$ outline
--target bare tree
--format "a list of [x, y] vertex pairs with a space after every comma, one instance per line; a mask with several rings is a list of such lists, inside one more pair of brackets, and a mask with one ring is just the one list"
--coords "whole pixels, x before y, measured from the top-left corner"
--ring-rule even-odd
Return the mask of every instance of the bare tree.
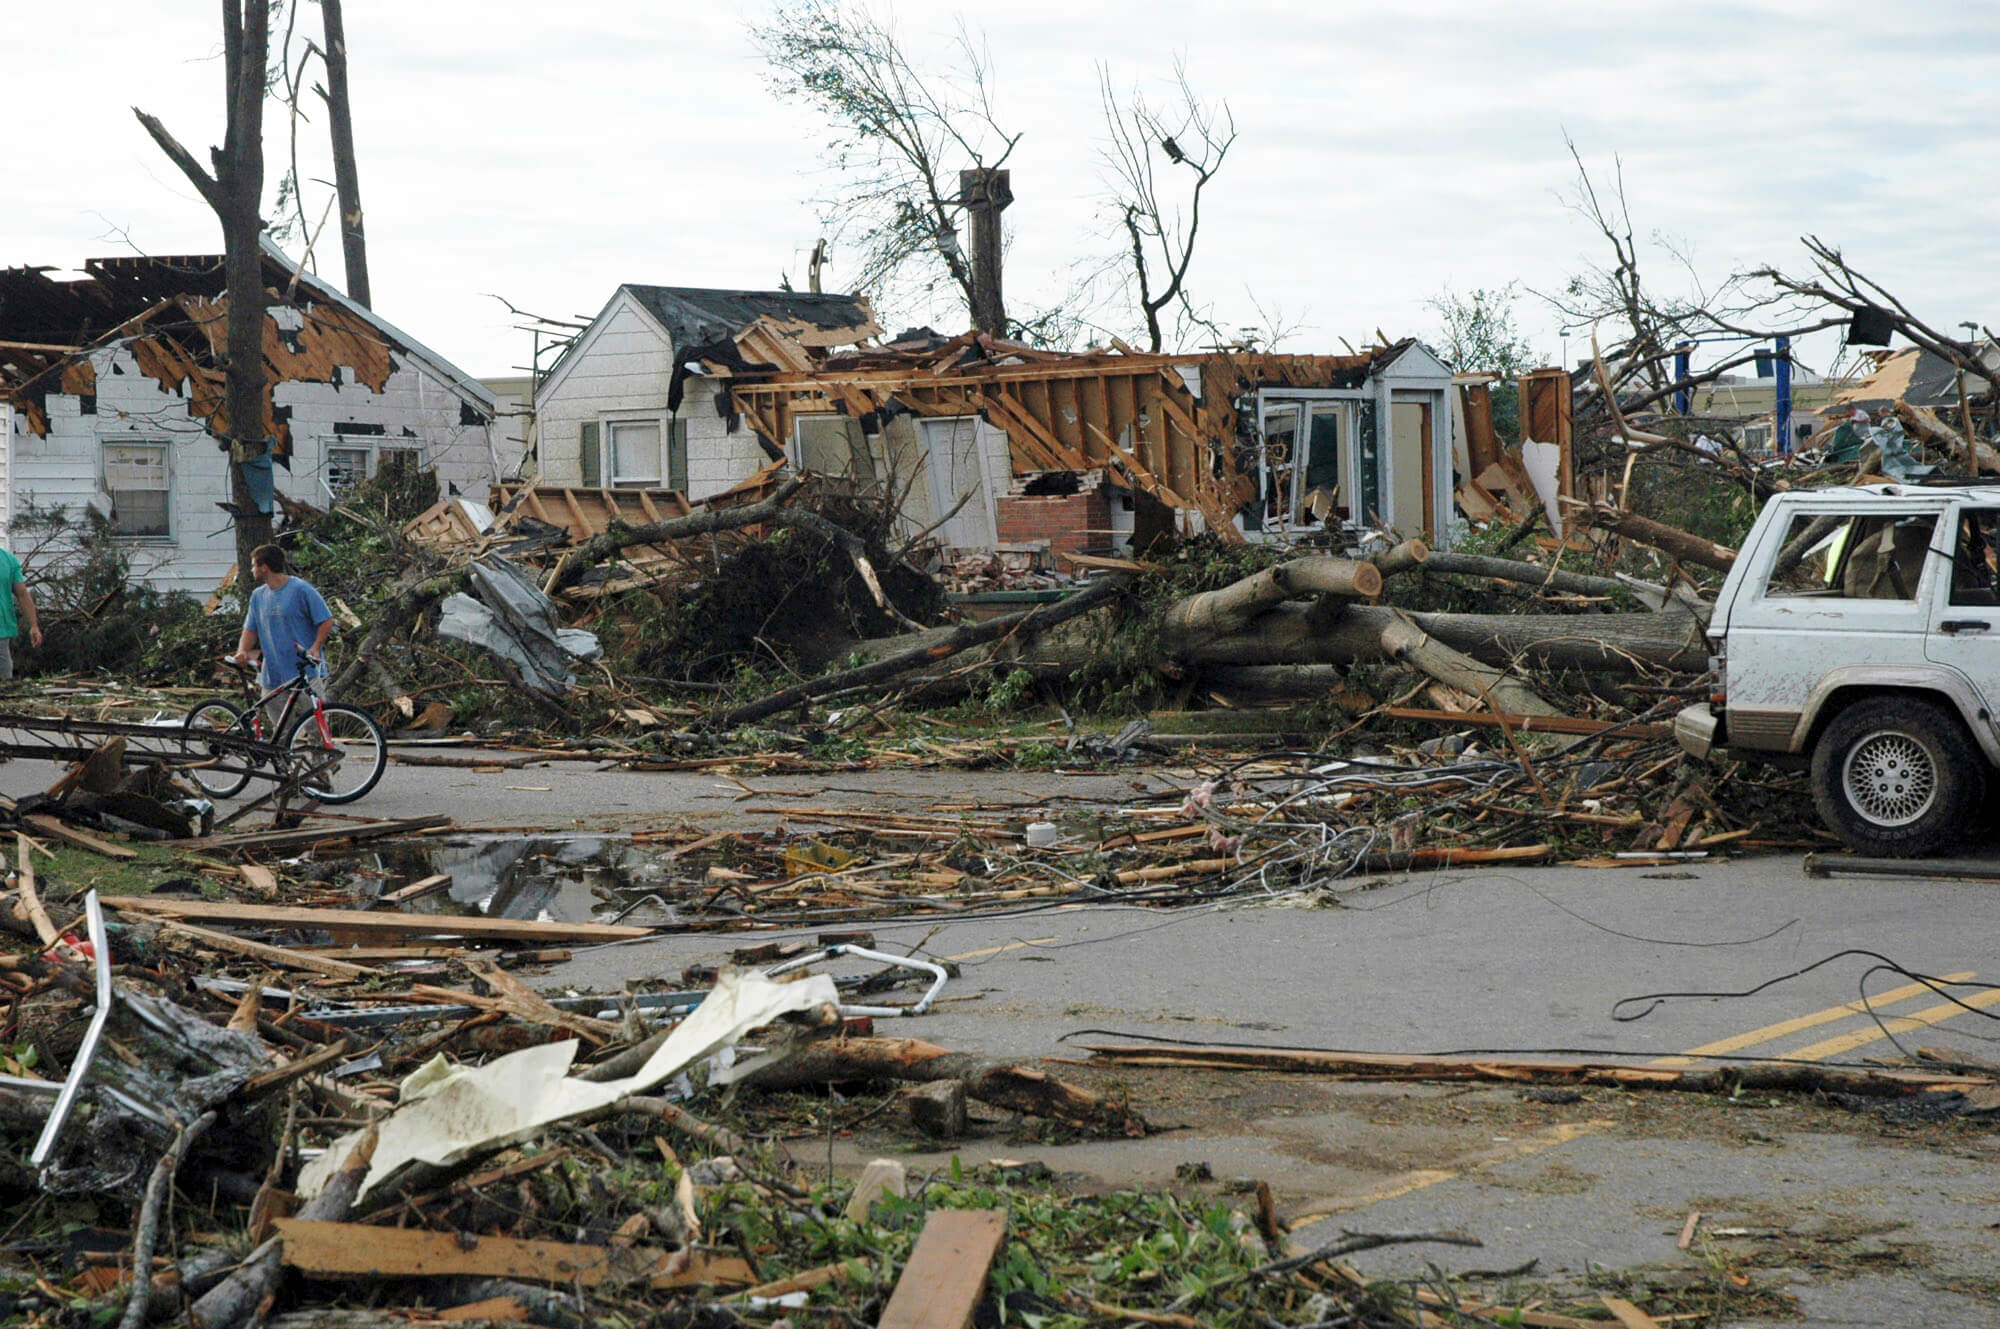
[[974, 306], [974, 272], [957, 235], [961, 171], [994, 171], [1006, 161], [1020, 137], [1001, 128], [991, 102], [991, 68], [984, 54], [962, 27], [957, 38], [958, 64], [941, 76], [928, 79], [912, 64], [894, 32], [861, 4], [840, 0], [801, 0], [750, 29], [771, 67], [771, 83], [779, 95], [816, 107], [834, 128], [831, 167], [840, 177], [835, 193], [822, 200], [831, 236], [860, 256], [853, 287], [878, 298], [893, 282], [907, 282], [928, 293], [948, 287], [970, 312]]
[[[1834, 323], [1851, 323], [1855, 316], [1877, 319], [1886, 329], [1903, 335], [1911, 343], [1970, 374], [1986, 377], [1990, 371], [1979, 358], [1977, 344], [1969, 337], [1963, 340], [1943, 333], [1916, 316], [1901, 299], [1850, 264], [1839, 249], [1812, 235], [1801, 238], [1812, 263], [1812, 275], [1794, 277], [1769, 267], [1747, 274], [1750, 278], [1769, 282], [1781, 296], [1788, 295], [1844, 311]], [[1979, 328], [1990, 342], [1995, 336], [1991, 328]]]
[[1102, 161], [1127, 251], [1118, 266], [1125, 292], [1142, 318], [1149, 350], [1159, 352], [1165, 344], [1162, 313], [1178, 309], [1184, 324], [1200, 325], [1215, 333], [1212, 322], [1199, 314], [1190, 300], [1186, 280], [1194, 258], [1200, 225], [1203, 193], [1222, 166], [1238, 134], [1226, 102], [1204, 103], [1190, 86], [1184, 62], [1175, 61], [1177, 104], [1157, 107], [1135, 91], [1125, 102], [1114, 92], [1108, 68], [1100, 65], [1100, 95], [1109, 141]]
[[216, 213], [223, 231], [227, 306], [225, 388], [227, 444], [231, 459], [231, 501], [240, 577], [249, 585], [251, 550], [271, 539], [273, 517], [253, 500], [246, 468], [268, 459], [273, 441], [263, 431], [266, 376], [261, 343], [265, 308], [260, 237], [264, 226], [260, 207], [264, 176], [263, 106], [268, 84], [269, 0], [222, 0], [226, 114], [223, 146], [209, 149], [214, 173], [204, 168], [155, 117], [134, 106], [138, 121]]
[[349, 93], [347, 51], [341, 0], [321, 0], [326, 45], [323, 55], [327, 72], [327, 87], [318, 90], [328, 105], [347, 292], [355, 302], [365, 307], [372, 305], [366, 254], [365, 234], [355, 155]]

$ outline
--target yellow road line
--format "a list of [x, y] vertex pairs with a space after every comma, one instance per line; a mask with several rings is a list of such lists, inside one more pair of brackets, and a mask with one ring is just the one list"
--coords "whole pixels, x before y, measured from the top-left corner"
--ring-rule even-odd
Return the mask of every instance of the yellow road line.
[[[1661, 1068], [1684, 1067], [1704, 1056], [1724, 1055], [1874, 1009], [1878, 1009], [1934, 992], [1934, 988], [1921, 983], [1912, 983], [1870, 997], [1766, 1026], [1688, 1050], [1683, 1054], [1656, 1059], [1646, 1064]], [[1939, 982], [1961, 982], [1975, 977], [1973, 971], [1943, 976]]]
[[2000, 1004], [2000, 988], [1981, 992], [1964, 998], [1962, 1004], [1944, 1003], [1916, 1012], [1909, 1016], [1892, 1018], [1882, 1022], [1882, 1026], [1820, 1042], [1787, 1054], [1788, 1059], [1823, 1060], [1887, 1038], [1891, 1035], [1936, 1024], [1953, 1016], [1966, 1013], [1965, 1008], [1983, 1009]]
[[994, 955], [1021, 948], [1043, 945], [1057, 941], [1055, 937], [1013, 942], [945, 957], [948, 962], [959, 962]]
[[1458, 1178], [1462, 1175], [1483, 1171], [1500, 1163], [1535, 1154], [1607, 1128], [1615, 1123], [1609, 1119], [1592, 1119], [1580, 1122], [1560, 1123], [1463, 1160], [1454, 1169], [1423, 1169], [1399, 1174], [1368, 1190], [1334, 1197], [1328, 1209], [1291, 1220], [1293, 1229]]

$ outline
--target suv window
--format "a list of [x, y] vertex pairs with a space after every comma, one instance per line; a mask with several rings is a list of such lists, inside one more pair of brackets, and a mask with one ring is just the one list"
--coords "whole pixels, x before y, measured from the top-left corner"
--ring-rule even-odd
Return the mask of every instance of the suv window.
[[1937, 523], [1935, 514], [1823, 514], [1793, 516], [1763, 593], [1767, 597], [1803, 597], [1914, 601]]
[[1965, 509], [1960, 515], [1958, 538], [1955, 544], [1950, 602], [1955, 605], [1982, 606], [2000, 606], [2000, 557], [1996, 553], [1996, 545], [2000, 545], [2000, 509]]

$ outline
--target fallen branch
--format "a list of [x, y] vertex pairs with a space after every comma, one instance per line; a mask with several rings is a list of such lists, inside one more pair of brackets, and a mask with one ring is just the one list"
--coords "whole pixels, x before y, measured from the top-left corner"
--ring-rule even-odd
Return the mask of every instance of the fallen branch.
[[159, 1234], [175, 1174], [190, 1147], [216, 1121], [216, 1112], [210, 1111], [178, 1129], [171, 1145], [158, 1161], [150, 1178], [136, 1226], [132, 1259], [132, 1291], [120, 1324], [120, 1329], [138, 1329], [146, 1323], [151, 1311], [153, 1287], [152, 1267]]
[[717, 722], [726, 728], [765, 718], [829, 693], [862, 685], [883, 682], [979, 645], [1018, 633], [1027, 634], [1042, 631], [1105, 605], [1128, 584], [1129, 578], [1115, 575], [1094, 581], [1066, 599], [1018, 613], [960, 626], [862, 666], [809, 680], [726, 712]]
[[1380, 595], [1383, 573], [1374, 564], [1316, 555], [1278, 564], [1222, 588], [1186, 597], [1169, 606], [1163, 617], [1163, 629], [1169, 641], [1185, 646], [1243, 630], [1265, 611], [1282, 602], [1314, 595], [1345, 599], [1367, 599]]
[[1080, 1128], [1113, 1132], [1137, 1139], [1150, 1130], [1142, 1117], [1120, 1101], [1108, 1099], [1033, 1068], [956, 1052], [915, 1039], [856, 1038], [812, 1044], [783, 1062], [751, 1074], [743, 1083], [763, 1089], [781, 1089], [858, 1080], [963, 1081], [969, 1097], [1004, 1109], [1047, 1118]]

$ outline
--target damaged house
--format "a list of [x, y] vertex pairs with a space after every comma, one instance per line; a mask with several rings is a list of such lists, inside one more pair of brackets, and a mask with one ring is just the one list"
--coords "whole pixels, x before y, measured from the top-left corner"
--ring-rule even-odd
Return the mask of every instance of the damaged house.
[[[127, 548], [134, 577], [157, 587], [207, 594], [234, 566], [227, 451], [222, 443], [226, 304], [221, 256], [92, 258], [78, 280], [60, 279], [47, 267], [0, 268], [0, 525], [10, 528], [32, 509], [96, 509]], [[322, 508], [387, 467], [435, 468], [441, 486], [482, 497], [500, 476], [493, 443], [494, 396], [477, 381], [268, 246], [264, 254], [266, 405], [276, 493]]]
[[738, 484], [774, 460], [895, 490], [906, 525], [956, 548], [1114, 549], [1164, 524], [1254, 538], [1314, 536], [1340, 544], [1381, 529], [1447, 542], [1453, 517], [1453, 375], [1414, 339], [1341, 357], [1225, 351], [1188, 355], [1048, 351], [972, 332], [949, 340], [921, 331], [882, 345], [866, 301], [852, 296], [626, 285], [552, 369], [535, 395], [537, 451], [545, 484], [666, 488], [700, 499]]

